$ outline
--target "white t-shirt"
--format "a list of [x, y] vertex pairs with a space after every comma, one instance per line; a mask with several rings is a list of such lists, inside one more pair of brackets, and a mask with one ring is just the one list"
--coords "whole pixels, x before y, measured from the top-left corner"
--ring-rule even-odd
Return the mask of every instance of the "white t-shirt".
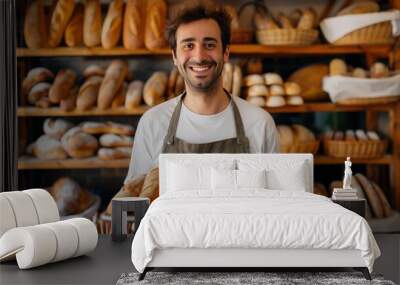
[[[146, 174], [152, 168], [158, 165], [158, 157], [162, 150], [165, 137], [166, 137], [172, 114], [181, 96], [178, 96], [152, 108], [143, 114], [139, 122], [135, 135], [133, 149], [128, 173], [124, 183], [142, 174]], [[236, 137], [236, 133], [232, 102], [220, 113], [209, 115], [202, 115], [192, 112], [183, 103], [178, 123], [176, 137], [186, 142], [198, 144], [212, 142]], [[276, 126], [270, 114], [261, 108], [257, 107], [238, 97], [233, 97], [240, 113], [244, 127], [246, 137], [249, 139], [250, 153], [273, 153], [278, 152], [278, 142]]]

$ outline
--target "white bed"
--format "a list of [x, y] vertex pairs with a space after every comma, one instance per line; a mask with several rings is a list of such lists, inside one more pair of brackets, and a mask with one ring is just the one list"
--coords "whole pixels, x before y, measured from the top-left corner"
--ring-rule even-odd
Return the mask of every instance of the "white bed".
[[162, 154], [159, 161], [160, 173], [160, 197], [152, 203], [140, 225], [132, 243], [132, 261], [137, 270], [142, 273], [140, 279], [144, 278], [146, 271], [155, 267], [284, 267], [352, 267], [361, 269], [367, 279], [372, 269], [374, 261], [381, 254], [367, 222], [355, 213], [343, 208], [324, 197], [312, 194], [313, 190], [313, 157], [309, 154]]

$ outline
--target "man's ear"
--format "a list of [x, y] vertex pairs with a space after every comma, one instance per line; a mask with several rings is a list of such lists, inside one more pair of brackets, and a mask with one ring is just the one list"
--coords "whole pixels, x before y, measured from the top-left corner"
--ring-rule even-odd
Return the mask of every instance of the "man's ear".
[[229, 60], [230, 49], [230, 45], [227, 45], [225, 49], [223, 57], [224, 57], [224, 62], [228, 62]]
[[174, 50], [172, 50], [171, 53], [172, 53], [172, 57], [174, 65], [177, 66], [177, 62]]

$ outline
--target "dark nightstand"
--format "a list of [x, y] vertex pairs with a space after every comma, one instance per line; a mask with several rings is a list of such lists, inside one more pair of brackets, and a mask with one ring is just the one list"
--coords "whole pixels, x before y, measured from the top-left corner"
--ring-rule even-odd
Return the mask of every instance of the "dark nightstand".
[[135, 220], [135, 227], [134, 234], [136, 231], [149, 206], [149, 199], [140, 197], [125, 197], [123, 198], [116, 198], [112, 199], [112, 241], [122, 241], [126, 239], [127, 235], [127, 212], [134, 212]]
[[342, 200], [332, 199], [333, 202], [338, 204], [347, 209], [352, 211], [365, 218], [365, 211], [366, 203], [365, 199], [344, 200]]

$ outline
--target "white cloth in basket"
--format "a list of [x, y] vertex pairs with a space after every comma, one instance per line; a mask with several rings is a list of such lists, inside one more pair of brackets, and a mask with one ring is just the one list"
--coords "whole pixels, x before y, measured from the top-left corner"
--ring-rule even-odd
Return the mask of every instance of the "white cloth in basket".
[[320, 23], [320, 26], [323, 33], [328, 42], [332, 43], [349, 33], [362, 28], [378, 23], [387, 21], [391, 21], [392, 25], [392, 33], [394, 37], [400, 35], [400, 10], [394, 10], [392, 11], [382, 12], [361, 14], [355, 15], [347, 15], [327, 18]]

